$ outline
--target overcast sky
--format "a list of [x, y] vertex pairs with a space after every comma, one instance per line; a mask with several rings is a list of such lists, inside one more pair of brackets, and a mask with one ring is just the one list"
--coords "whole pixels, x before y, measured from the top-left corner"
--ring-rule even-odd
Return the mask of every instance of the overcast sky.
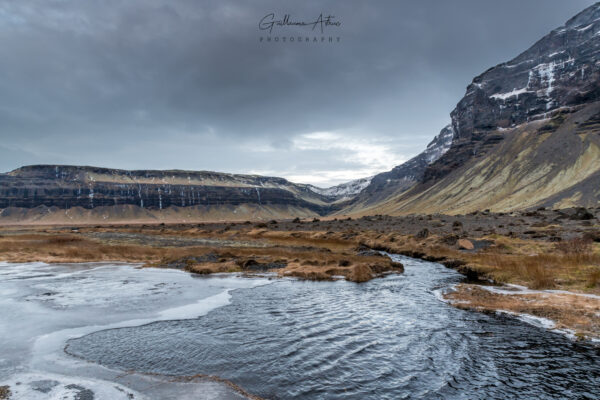
[[[580, 0], [416, 0], [412, 1], [150, 0], [0, 0], [0, 172], [31, 164], [79, 164], [131, 169], [187, 169], [275, 175], [295, 181], [326, 186], [388, 170], [419, 153], [450, 119], [449, 115], [473, 77], [490, 67], [514, 57], [594, 1]], [[259, 30], [259, 20], [273, 12], [276, 20], [290, 13], [292, 21], [314, 22], [321, 13], [341, 25], [324, 27], [325, 42], [313, 43], [312, 37], [322, 37], [319, 27], [313, 31], [311, 26], [274, 26], [267, 43], [268, 32]]]

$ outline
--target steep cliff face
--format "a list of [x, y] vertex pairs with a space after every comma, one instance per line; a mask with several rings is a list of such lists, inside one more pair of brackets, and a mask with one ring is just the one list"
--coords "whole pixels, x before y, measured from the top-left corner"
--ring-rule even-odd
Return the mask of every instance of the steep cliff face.
[[108, 206], [131, 205], [150, 210], [162, 210], [170, 207], [215, 206], [251, 204], [261, 206], [283, 206], [309, 210], [315, 213], [324, 214], [329, 210], [329, 199], [314, 192], [305, 185], [296, 185], [284, 179], [258, 176], [238, 175], [209, 172], [177, 171], [131, 171], [90, 167], [43, 165], [21, 167], [9, 173], [0, 175], [0, 210], [12, 207], [32, 209], [41, 206], [68, 209], [74, 207], [89, 209]]
[[478, 133], [500, 128], [505, 128], [536, 119], [544, 118], [549, 111], [562, 107], [588, 103], [600, 99], [600, 67], [597, 63], [600, 46], [600, 6], [594, 5], [571, 19], [563, 26], [552, 31], [527, 50], [512, 60], [492, 68], [475, 78], [467, 88], [467, 93], [460, 101], [452, 114], [453, 125], [459, 140], [467, 139]]
[[[598, 129], [600, 90], [600, 2], [572, 18], [563, 26], [554, 30], [514, 59], [491, 68], [475, 78], [467, 88], [466, 93], [451, 113], [453, 137], [450, 148], [432, 163], [416, 163], [412, 160], [374, 179], [359, 197], [370, 194], [369, 198], [348, 207], [345, 211], [400, 214], [416, 212], [440, 212], [457, 213], [489, 208], [500, 211], [541, 206], [557, 207], [577, 205], [598, 206], [599, 195], [597, 187], [600, 164]], [[404, 178], [394, 181], [396, 175]], [[417, 171], [413, 177], [409, 171]]]
[[570, 19], [565, 25], [554, 30], [514, 59], [491, 68], [473, 79], [465, 94], [451, 114], [452, 123], [456, 136], [452, 149], [425, 173], [424, 180], [428, 181], [438, 179], [467, 162], [472, 156], [486, 151], [503, 139], [503, 130], [525, 123], [550, 117], [553, 111], [563, 108], [575, 109], [580, 106], [600, 100], [600, 66], [598, 55], [600, 51], [600, 5], [596, 4]]

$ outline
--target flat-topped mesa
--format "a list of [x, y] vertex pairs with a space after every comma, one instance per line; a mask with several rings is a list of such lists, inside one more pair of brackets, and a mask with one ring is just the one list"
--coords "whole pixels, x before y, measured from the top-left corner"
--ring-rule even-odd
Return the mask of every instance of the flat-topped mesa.
[[262, 185], [288, 185], [292, 183], [283, 178], [254, 175], [233, 174], [208, 171], [164, 170], [129, 170], [87, 166], [61, 165], [31, 165], [18, 168], [6, 174], [10, 176], [24, 178], [61, 179], [69, 181], [96, 182], [102, 181], [127, 183], [131, 182], [140, 183], [167, 183], [176, 184], [193, 182], [198, 183], [220, 183], [224, 184], [235, 182], [236, 184], [253, 186]]
[[326, 198], [310, 190], [304, 185], [296, 185], [282, 178], [266, 177], [254, 175], [239, 175], [204, 171], [158, 170], [126, 170], [92, 167], [45, 165], [35, 165], [20, 168], [5, 174], [0, 174], [0, 208], [14, 207], [33, 208], [40, 206], [55, 207], [67, 209], [73, 207], [94, 208], [99, 206], [132, 205], [152, 209], [162, 209], [172, 206], [178, 207], [253, 204], [262, 206], [274, 205], [300, 207], [321, 214], [327, 211], [329, 206]]

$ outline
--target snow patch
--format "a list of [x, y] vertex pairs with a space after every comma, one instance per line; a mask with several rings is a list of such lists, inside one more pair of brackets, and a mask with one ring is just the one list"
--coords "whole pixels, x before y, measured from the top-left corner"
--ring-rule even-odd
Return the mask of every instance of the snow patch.
[[531, 325], [546, 329], [555, 329], [556, 323], [549, 319], [528, 314], [524, 313], [518, 313], [506, 310], [497, 310], [496, 312], [499, 314], [504, 314], [516, 317], [518, 319]]
[[[532, 93], [536, 92], [535, 87], [533, 84], [537, 82], [537, 87], [540, 87], [539, 91], [543, 91], [543, 95], [548, 98], [546, 105], [546, 109], [550, 109], [554, 103], [551, 97], [550, 97], [555, 88], [554, 84], [557, 78], [556, 74], [558, 70], [565, 68], [567, 65], [571, 65], [575, 62], [574, 58], [570, 57], [563, 61], [552, 61], [548, 63], [542, 63], [535, 66], [530, 69], [527, 85], [523, 88], [518, 89], [514, 88], [511, 92], [498, 93], [491, 95], [490, 98], [504, 101], [510, 98], [526, 93]], [[563, 51], [558, 51], [550, 54], [549, 57], [553, 57], [565, 52]], [[513, 67], [517, 65], [506, 65], [506, 67]]]
[[548, 57], [552, 58], [553, 57], [559, 54], [561, 54], [565, 52], [565, 50], [561, 50], [563, 51], [554, 52], [548, 55]]
[[594, 23], [592, 23], [582, 28], [577, 29], [577, 31], [581, 32], [586, 31], [593, 27]]
[[444, 154], [449, 150], [453, 142], [455, 134], [454, 127], [450, 124], [445, 127], [442, 130], [429, 144], [426, 149], [423, 153], [426, 161], [429, 165], [436, 161]]
[[511, 97], [517, 96], [517, 97], [521, 94], [526, 93], [530, 93], [526, 86], [525, 88], [518, 89], [514, 89], [510, 92], [504, 93], [499, 93], [491, 95], [490, 98], [505, 100]]
[[101, 399], [127, 400], [128, 399], [145, 399], [146, 397], [130, 389], [115, 383], [96, 379], [78, 377], [66, 376], [44, 372], [34, 372], [15, 375], [9, 380], [0, 384], [10, 386], [11, 398], [17, 399], [42, 400], [67, 400], [90, 399], [96, 398]]
[[370, 177], [357, 179], [328, 188], [320, 188], [312, 185], [308, 185], [308, 188], [312, 191], [321, 195], [329, 197], [341, 198], [345, 198], [359, 193], [369, 185], [373, 177], [373, 176]]
[[[553, 320], [524, 313], [518, 313], [510, 311], [504, 310], [497, 310], [496, 313], [501, 314], [509, 315], [514, 317], [525, 323], [563, 335], [571, 340], [578, 340], [578, 338], [574, 331], [569, 329], [560, 329], [556, 328], [556, 324]], [[596, 340], [591, 340], [594, 342]]]
[[538, 290], [530, 289], [524, 286], [513, 284], [507, 284], [504, 286], [481, 286], [481, 288], [488, 291], [496, 294], [509, 295], [537, 294], [561, 294], [577, 296], [594, 299], [600, 300], [600, 296], [598, 295], [584, 293], [580, 293], [563, 290]]

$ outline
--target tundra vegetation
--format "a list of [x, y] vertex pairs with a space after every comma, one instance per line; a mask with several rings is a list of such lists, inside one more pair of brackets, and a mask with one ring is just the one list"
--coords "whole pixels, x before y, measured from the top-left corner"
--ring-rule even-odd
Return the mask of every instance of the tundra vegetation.
[[[345, 279], [356, 282], [363, 282], [392, 273], [403, 273], [403, 266], [379, 252], [396, 253], [443, 264], [464, 274], [468, 279], [445, 297], [456, 306], [484, 311], [502, 310], [553, 319], [559, 327], [568, 328], [587, 336], [600, 336], [600, 257], [600, 232], [595, 210], [574, 209], [540, 210], [507, 214], [484, 212], [450, 216], [441, 214], [394, 217], [380, 215], [358, 218], [336, 217], [254, 222], [175, 223], [66, 226], [8, 226], [0, 229], [0, 259], [13, 262], [43, 261], [60, 263], [117, 261], [138, 263], [145, 267], [176, 268], [199, 274], [225, 273], [260, 274], [314, 280]], [[496, 292], [479, 285], [491, 283], [495, 285], [511, 284], [524, 286], [532, 290], [526, 293], [520, 290]]]

